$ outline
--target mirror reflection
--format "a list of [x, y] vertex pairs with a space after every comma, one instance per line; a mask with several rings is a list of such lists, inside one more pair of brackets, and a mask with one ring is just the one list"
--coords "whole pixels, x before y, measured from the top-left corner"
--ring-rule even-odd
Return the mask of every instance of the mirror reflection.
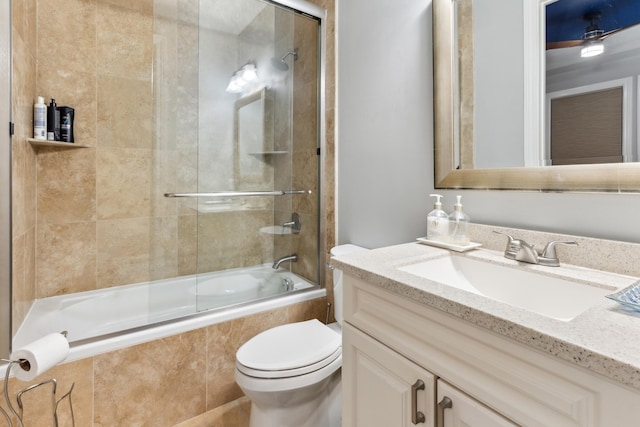
[[640, 67], [640, 3], [628, 0], [594, 0], [590, 1], [560, 0], [547, 4], [546, 9], [546, 140], [544, 164], [551, 165], [563, 164], [608, 163], [634, 162], [638, 160], [637, 116], [639, 111], [636, 97]]
[[[532, 0], [536, 7], [529, 7], [528, 1], [516, 2], [505, 0], [461, 0], [453, 3], [453, 34], [454, 68], [451, 74], [459, 79], [453, 85], [452, 169], [458, 170], [580, 164], [634, 162], [638, 160], [638, 77], [640, 67], [640, 2], [628, 0]], [[524, 130], [531, 116], [526, 113], [527, 90], [538, 82], [525, 79], [533, 72], [528, 67], [526, 47], [537, 43], [541, 51], [540, 64], [545, 65], [545, 75], [538, 78], [543, 94], [540, 137], [534, 138]], [[531, 17], [531, 11], [537, 11], [545, 33], [523, 31]], [[541, 38], [534, 43], [527, 38]]]

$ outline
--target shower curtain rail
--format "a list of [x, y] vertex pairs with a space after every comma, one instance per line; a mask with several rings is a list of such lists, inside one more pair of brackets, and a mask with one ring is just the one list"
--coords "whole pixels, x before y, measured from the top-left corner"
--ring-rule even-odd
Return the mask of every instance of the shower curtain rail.
[[312, 190], [269, 190], [267, 191], [228, 191], [204, 193], [165, 193], [163, 197], [172, 198], [188, 198], [211, 197], [237, 197], [260, 196], [277, 196], [288, 195], [307, 194], [311, 194]]

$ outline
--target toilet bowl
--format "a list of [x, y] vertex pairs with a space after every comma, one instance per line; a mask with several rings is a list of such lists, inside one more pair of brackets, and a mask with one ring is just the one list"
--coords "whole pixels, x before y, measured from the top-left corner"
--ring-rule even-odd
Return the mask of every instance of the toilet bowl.
[[[342, 272], [336, 269], [333, 274], [334, 300], [336, 322], [326, 325], [315, 319], [278, 326], [258, 334], [240, 347], [236, 354], [235, 381], [251, 401], [250, 427], [341, 427], [341, 394], [340, 371], [342, 363], [341, 329], [342, 315]], [[340, 245], [331, 250], [332, 256], [367, 250], [354, 245]]]

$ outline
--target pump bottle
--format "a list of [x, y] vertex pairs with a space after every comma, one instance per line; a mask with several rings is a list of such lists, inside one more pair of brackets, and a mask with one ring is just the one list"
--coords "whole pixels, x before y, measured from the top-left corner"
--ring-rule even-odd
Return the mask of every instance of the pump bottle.
[[447, 240], [449, 227], [449, 222], [447, 214], [442, 209], [442, 205], [441, 201], [442, 195], [436, 194], [431, 194], [430, 197], [435, 197], [436, 201], [434, 205], [434, 209], [427, 215], [427, 240], [445, 241]]
[[456, 196], [456, 201], [453, 212], [448, 217], [449, 225], [449, 241], [454, 244], [461, 245], [466, 245], [470, 243], [467, 235], [468, 224], [470, 220], [469, 216], [464, 213], [460, 195]]

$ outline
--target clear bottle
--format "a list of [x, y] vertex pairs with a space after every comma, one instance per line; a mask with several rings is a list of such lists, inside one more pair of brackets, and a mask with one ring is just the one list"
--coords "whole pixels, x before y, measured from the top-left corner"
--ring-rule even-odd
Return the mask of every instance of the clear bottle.
[[40, 140], [47, 140], [47, 108], [44, 102], [44, 98], [41, 96], [37, 96], [37, 101], [34, 105], [34, 114], [33, 121], [34, 129], [33, 138]]
[[437, 194], [431, 194], [430, 197], [435, 197], [436, 201], [434, 205], [434, 209], [427, 215], [427, 240], [445, 241], [447, 240], [449, 227], [449, 222], [447, 214], [442, 209], [441, 198], [444, 196]]
[[456, 196], [456, 201], [453, 212], [448, 217], [449, 225], [449, 242], [458, 245], [465, 245], [469, 244], [469, 239], [467, 234], [468, 224], [470, 220], [469, 216], [464, 213], [460, 195]]

